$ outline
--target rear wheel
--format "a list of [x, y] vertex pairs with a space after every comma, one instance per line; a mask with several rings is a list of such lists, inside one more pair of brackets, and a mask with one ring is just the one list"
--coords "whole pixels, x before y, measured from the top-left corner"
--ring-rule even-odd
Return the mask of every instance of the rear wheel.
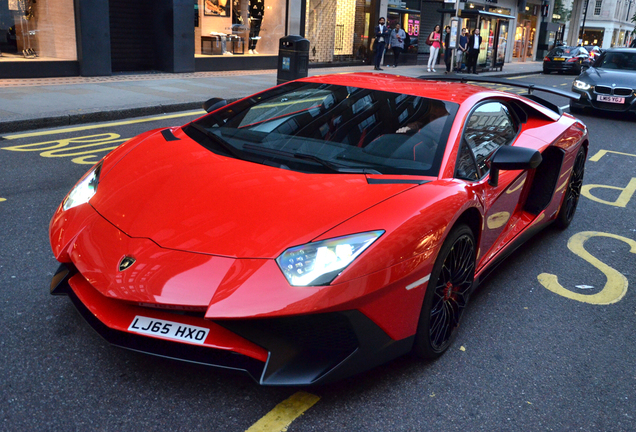
[[459, 326], [464, 309], [467, 305], [474, 281], [475, 265], [475, 243], [472, 231], [468, 226], [461, 224], [453, 229], [443, 244], [433, 268], [427, 288], [420, 316], [414, 349], [417, 354], [426, 359], [435, 359], [442, 355], [451, 344]]
[[570, 102], [569, 107], [569, 111], [571, 114], [575, 114], [582, 113], [583, 111], [583, 109], [573, 105], [572, 102]]
[[581, 192], [584, 173], [586, 154], [585, 148], [581, 147], [578, 152], [575, 159], [570, 179], [568, 184], [563, 203], [555, 221], [558, 228], [563, 229], [567, 228], [573, 219]]
[[550, 71], [544, 68], [543, 70], [543, 74], [547, 74], [546, 75], [550, 74]]

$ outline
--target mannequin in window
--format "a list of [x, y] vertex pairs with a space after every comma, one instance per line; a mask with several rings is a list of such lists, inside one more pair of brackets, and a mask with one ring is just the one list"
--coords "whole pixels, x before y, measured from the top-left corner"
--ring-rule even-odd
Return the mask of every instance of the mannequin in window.
[[264, 15], [264, 0], [250, 0], [249, 12], [248, 19], [250, 25], [249, 44], [249, 54], [258, 54], [256, 47], [257, 43], [260, 38], [259, 34], [261, 29], [261, 26]]

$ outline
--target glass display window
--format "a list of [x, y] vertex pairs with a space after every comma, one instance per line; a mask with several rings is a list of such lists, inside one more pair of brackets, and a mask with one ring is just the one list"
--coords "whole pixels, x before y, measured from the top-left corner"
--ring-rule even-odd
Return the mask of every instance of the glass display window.
[[259, 55], [277, 55], [279, 39], [285, 36], [285, 17], [286, 5], [285, 0], [195, 0], [195, 56]]
[[371, 0], [306, 0], [306, 15], [305, 19], [306, 27], [305, 36], [310, 42], [310, 62], [322, 62], [326, 63], [343, 61], [360, 60], [365, 59], [370, 51], [370, 44], [372, 37], [374, 24], [370, 22], [372, 7]]
[[0, 61], [60, 60], [77, 60], [77, 51], [73, 0], [20, 0], [0, 0], [0, 50], [2, 54]]

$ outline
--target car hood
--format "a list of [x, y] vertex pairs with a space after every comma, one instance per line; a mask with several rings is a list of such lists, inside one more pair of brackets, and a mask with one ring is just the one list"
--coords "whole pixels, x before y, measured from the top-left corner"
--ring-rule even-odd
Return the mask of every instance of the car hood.
[[579, 80], [582, 80], [592, 85], [603, 85], [611, 87], [614, 85], [617, 87], [625, 87], [632, 88], [636, 87], [634, 83], [636, 82], [636, 71], [632, 71], [598, 68], [589, 68], [578, 77]]
[[306, 174], [220, 156], [204, 148], [178, 130], [174, 134], [180, 139], [168, 141], [159, 132], [147, 138], [113, 166], [100, 180], [96, 195], [91, 200], [91, 204], [104, 218], [131, 237], [150, 239], [164, 248], [239, 258], [275, 258], [288, 247], [306, 243], [339, 224], [374, 205], [415, 185], [402, 183], [370, 184], [363, 174]]

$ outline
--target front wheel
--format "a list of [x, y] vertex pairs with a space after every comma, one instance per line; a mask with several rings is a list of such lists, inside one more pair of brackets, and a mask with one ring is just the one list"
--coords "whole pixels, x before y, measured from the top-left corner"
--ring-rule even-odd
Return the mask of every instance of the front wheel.
[[415, 353], [426, 359], [435, 359], [442, 355], [451, 344], [459, 326], [464, 309], [467, 305], [474, 281], [475, 265], [475, 242], [472, 230], [467, 225], [459, 225], [451, 231], [441, 248], [429, 279], [421, 312], [414, 347]]
[[563, 229], [567, 228], [572, 221], [577, 207], [582, 187], [586, 157], [586, 151], [582, 146], [578, 152], [575, 159], [570, 179], [568, 184], [563, 203], [555, 221], [558, 228]]

